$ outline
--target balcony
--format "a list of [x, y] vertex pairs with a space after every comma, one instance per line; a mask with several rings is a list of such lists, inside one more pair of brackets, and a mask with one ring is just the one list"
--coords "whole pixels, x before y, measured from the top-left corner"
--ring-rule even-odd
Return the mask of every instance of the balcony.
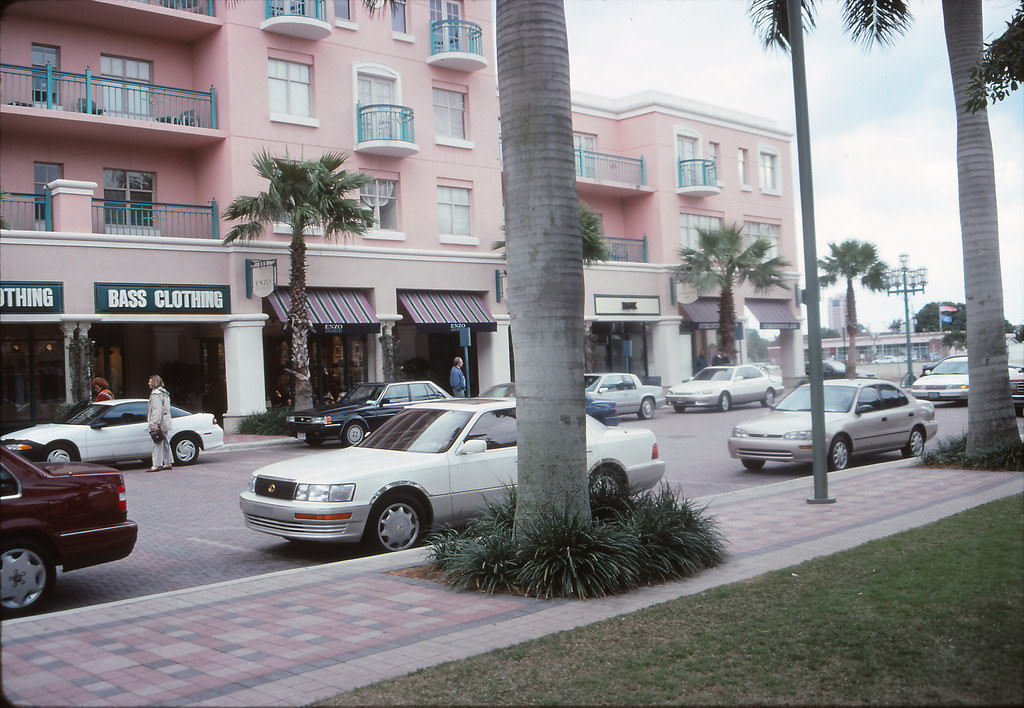
[[634, 158], [601, 153], [580, 148], [575, 148], [574, 153], [576, 166], [577, 188], [579, 193], [603, 194], [607, 195], [630, 196], [652, 192], [646, 185], [645, 163], [643, 158]]
[[625, 262], [648, 263], [648, 245], [646, 236], [639, 238], [618, 238], [606, 237], [605, 242], [609, 262]]
[[404, 157], [416, 154], [419, 150], [414, 138], [414, 114], [412, 109], [401, 106], [386, 104], [372, 104], [357, 107], [358, 114], [357, 125], [357, 142], [354, 148], [356, 152], [393, 157]]
[[20, 193], [4, 193], [0, 199], [0, 218], [5, 229], [28, 231], [52, 231], [52, 212], [49, 190], [43, 195]]
[[214, 16], [215, 0], [133, 0], [128, 2], [94, 1], [89, 2], [77, 0], [73, 2], [50, 3], [38, 2], [23, 2], [13, 3], [3, 9], [6, 14], [24, 16], [52, 22], [55, 18], [70, 25], [97, 28], [108, 32], [112, 28], [130, 28], [132, 34], [159, 38], [163, 41], [190, 43], [218, 31], [224, 24], [223, 20]]
[[696, 197], [704, 197], [716, 195], [721, 193], [717, 178], [717, 166], [714, 160], [696, 159], [679, 160], [678, 167], [678, 188], [675, 192], [680, 195]]
[[[121, 142], [137, 143], [158, 142], [169, 146], [189, 148], [223, 139], [217, 128], [216, 89], [204, 92], [93, 75], [89, 70], [82, 74], [59, 71], [50, 66], [39, 68], [0, 64], [0, 108], [4, 115], [4, 129], [44, 133], [57, 131], [66, 136], [85, 139], [115, 139]], [[164, 135], [154, 137], [153, 130]]]
[[427, 61], [428, 65], [464, 72], [471, 72], [487, 67], [487, 62], [483, 54], [482, 41], [482, 28], [477, 24], [461, 20], [440, 20], [432, 22], [430, 27], [431, 47], [431, 55]]
[[208, 205], [196, 205], [150, 202], [134, 202], [97, 198], [92, 198], [93, 232], [120, 235], [160, 236], [213, 239], [219, 239], [219, 216], [217, 202], [213, 201]]
[[261, 30], [307, 40], [319, 40], [328, 37], [332, 30], [331, 25], [326, 21], [325, 0], [265, 0], [265, 19], [260, 26]]

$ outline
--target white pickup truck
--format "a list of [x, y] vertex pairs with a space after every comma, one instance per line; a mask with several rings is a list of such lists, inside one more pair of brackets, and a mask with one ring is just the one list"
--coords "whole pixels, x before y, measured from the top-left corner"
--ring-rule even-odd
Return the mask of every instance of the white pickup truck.
[[661, 387], [642, 384], [636, 375], [624, 373], [585, 374], [585, 389], [602, 399], [614, 401], [619, 414], [634, 413], [641, 419], [649, 419], [653, 417], [655, 409], [666, 401]]

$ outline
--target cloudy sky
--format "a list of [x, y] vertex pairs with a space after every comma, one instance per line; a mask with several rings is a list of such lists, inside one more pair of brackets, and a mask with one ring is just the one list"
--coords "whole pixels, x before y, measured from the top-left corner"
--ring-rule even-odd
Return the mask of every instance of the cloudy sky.
[[[911, 267], [927, 267], [930, 281], [925, 293], [912, 296], [911, 313], [930, 301], [964, 302], [962, 252], [957, 203], [954, 112], [939, 0], [911, 1], [915, 19], [911, 31], [892, 46], [862, 50], [842, 34], [836, 0], [821, 1], [816, 29], [805, 39], [812, 148], [816, 231], [819, 256], [827, 253], [827, 244], [853, 238], [875, 242], [884, 261], [895, 265], [901, 253], [909, 253]], [[746, 0], [565, 0], [574, 90], [615, 98], [651, 88], [772, 119], [783, 130], [795, 131], [791, 66], [787, 55], [761, 50], [748, 17]], [[988, 110], [995, 153], [1005, 314], [1012, 323], [1024, 321], [1024, 90]], [[903, 316], [903, 298], [857, 289], [859, 320], [877, 332]], [[1019, 0], [985, 0], [985, 34], [988, 41], [1001, 34]], [[795, 216], [799, 218], [798, 184], [794, 181]], [[841, 289], [823, 291], [823, 302]]]

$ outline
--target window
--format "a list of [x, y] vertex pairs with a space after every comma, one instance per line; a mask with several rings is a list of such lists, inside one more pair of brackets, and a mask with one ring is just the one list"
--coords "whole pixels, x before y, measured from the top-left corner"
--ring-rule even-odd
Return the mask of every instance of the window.
[[351, 9], [351, 0], [334, 0], [334, 14], [336, 19], [351, 21], [352, 20]]
[[[32, 94], [32, 103], [47, 104], [47, 81], [46, 66], [50, 66], [55, 70], [59, 69], [59, 47], [32, 44], [31, 51], [31, 60], [33, 69]], [[59, 99], [57, 91], [57, 81], [51, 87], [50, 100], [53, 105], [59, 105]]]
[[398, 230], [397, 189], [398, 185], [397, 181], [384, 179], [375, 179], [362, 188], [360, 197], [364, 206], [373, 211], [375, 228], [383, 230]]
[[745, 222], [743, 230], [745, 238], [746, 245], [748, 245], [758, 238], [762, 238], [770, 241], [772, 245], [767, 253], [766, 258], [773, 258], [778, 256], [779, 250], [780, 227], [778, 225], [758, 222]]
[[148, 119], [151, 115], [156, 97], [148, 87], [143, 85], [151, 83], [152, 71], [152, 62], [115, 56], [101, 55], [101, 72], [103, 76], [120, 80], [112, 82], [102, 82], [102, 105], [105, 113], [113, 116]]
[[720, 153], [720, 144], [716, 142], [709, 141], [708, 146], [708, 159], [713, 161], [717, 164], [719, 159]]
[[484, 440], [488, 450], [514, 447], [517, 443], [517, 431], [515, 409], [506, 409], [486, 413], [480, 416], [466, 437], [467, 440], [478, 439]]
[[470, 190], [462, 188], [437, 186], [437, 196], [439, 231], [442, 234], [467, 235], [471, 234], [470, 221]]
[[270, 112], [274, 114], [307, 117], [311, 117], [311, 69], [310, 65], [275, 59], [268, 59], [268, 91], [270, 106]]
[[677, 135], [677, 152], [679, 160], [690, 160], [699, 158], [698, 142], [697, 138], [685, 135]]
[[104, 169], [104, 197], [106, 201], [104, 209], [104, 220], [107, 225], [142, 226], [149, 227], [153, 226], [153, 205], [155, 174], [148, 172], [114, 169]]
[[749, 177], [748, 156], [748, 150], [745, 148], [738, 148], [737, 155], [739, 181], [742, 186], [749, 187], [750, 183]]
[[433, 88], [433, 101], [435, 124], [435, 129], [438, 136], [450, 138], [466, 139], [465, 118], [465, 107], [466, 97], [464, 93], [441, 89]]
[[392, 31], [398, 33], [406, 33], [407, 29], [406, 0], [392, 0], [391, 7], [391, 11]]
[[776, 194], [780, 192], [779, 186], [778, 167], [778, 154], [773, 151], [762, 150], [759, 155], [760, 167], [761, 189], [765, 192]]
[[881, 397], [882, 407], [887, 409], [890, 408], [896, 408], [908, 405], [909, 401], [903, 393], [894, 387], [887, 385], [880, 385], [879, 388]]
[[597, 178], [597, 163], [596, 158], [597, 140], [595, 135], [588, 134], [574, 133], [574, 147], [577, 173], [579, 177], [593, 178]]
[[714, 231], [721, 230], [723, 225], [723, 221], [721, 217], [715, 217], [683, 213], [681, 216], [681, 243], [684, 248], [699, 249], [699, 238], [698, 229], [706, 231]]
[[[33, 166], [33, 171], [34, 193], [37, 197], [43, 197], [46, 191], [47, 185], [54, 180], [63, 178], [63, 164], [47, 163], [36, 162]], [[35, 205], [35, 221], [45, 221], [46, 217], [46, 206], [40, 198]]]

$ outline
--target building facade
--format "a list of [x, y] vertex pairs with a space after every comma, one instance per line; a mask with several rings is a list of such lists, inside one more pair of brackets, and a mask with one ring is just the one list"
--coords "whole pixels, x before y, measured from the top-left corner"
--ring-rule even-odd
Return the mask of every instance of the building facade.
[[[216, 413], [230, 431], [244, 415], [288, 402], [288, 225], [276, 225], [255, 241], [224, 245], [222, 211], [234, 198], [266, 189], [251, 164], [260, 151], [307, 160], [335, 151], [348, 155], [344, 168], [372, 178], [358, 196], [376, 219], [366, 235], [329, 240], [307, 233], [308, 282], [314, 330], [309, 341], [316, 400], [336, 395], [356, 382], [397, 376], [446, 382], [452, 356], [466, 353], [471, 392], [515, 377], [506, 299], [509, 283], [497, 242], [503, 240], [499, 118], [490, 4], [433, 0], [395, 3], [392, 14], [368, 14], [361, 0], [275, 0], [231, 3], [209, 0], [40, 0], [9, 5], [0, 22], [0, 115], [4, 228], [0, 245], [0, 347], [2, 351], [2, 425], [7, 429], [50, 419], [60, 404], [70, 399], [83, 356], [120, 396], [145, 396], [148, 374], [162, 373], [177, 404]], [[601, 216], [612, 259], [586, 268], [589, 365], [597, 369], [626, 369], [668, 384], [689, 374], [695, 352], [710, 345], [707, 310], [715, 308], [715, 293], [681, 293], [671, 277], [680, 245], [692, 241], [696, 229], [734, 223], [777, 242], [779, 255], [796, 264], [789, 136], [758, 118], [651, 92], [615, 101], [579, 96], [573, 104], [579, 196]], [[800, 358], [791, 290], [766, 293], [740, 292], [741, 317], [764, 329], [780, 326], [786, 355]]]

